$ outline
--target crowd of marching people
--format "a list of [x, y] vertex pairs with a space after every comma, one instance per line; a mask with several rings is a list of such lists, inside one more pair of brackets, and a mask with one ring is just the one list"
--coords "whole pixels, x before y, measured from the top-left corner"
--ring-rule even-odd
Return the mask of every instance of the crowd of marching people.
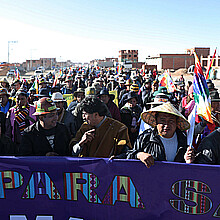
[[143, 72], [138, 70], [116, 72], [110, 69], [66, 69], [57, 75], [50, 73], [41, 75], [37, 78], [33, 76], [26, 80], [17, 78], [10, 84], [6, 78], [0, 79], [0, 120], [1, 124], [0, 156], [62, 156], [85, 157], [95, 157], [115, 159], [119, 158], [128, 159], [140, 159], [148, 168], [156, 161], [168, 161], [190, 163], [220, 164], [220, 126], [219, 116], [220, 110], [219, 103], [220, 99], [218, 91], [210, 79], [206, 80], [207, 88], [211, 98], [211, 116], [212, 122], [206, 120], [198, 115], [195, 116], [195, 125], [193, 129], [193, 145], [187, 143], [187, 133], [191, 123], [187, 120], [195, 107], [198, 98], [195, 94], [195, 88], [191, 81], [186, 82], [183, 75], [172, 81], [174, 89], [171, 93], [169, 88], [161, 83], [161, 78], [156, 70]]

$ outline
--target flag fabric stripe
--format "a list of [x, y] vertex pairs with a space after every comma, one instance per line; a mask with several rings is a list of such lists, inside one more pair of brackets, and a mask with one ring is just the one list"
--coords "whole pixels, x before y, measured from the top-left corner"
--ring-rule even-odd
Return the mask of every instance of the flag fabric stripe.
[[212, 119], [211, 118], [211, 101], [208, 87], [203, 73], [201, 65], [198, 58], [197, 54], [194, 51], [195, 61], [194, 75], [193, 84], [193, 89], [194, 99], [197, 106], [197, 115], [201, 116], [202, 118], [211, 123], [213, 123]]
[[215, 51], [211, 61], [208, 68], [206, 72], [206, 79], [209, 79], [210, 77], [211, 69], [213, 65], [216, 54], [216, 48]]

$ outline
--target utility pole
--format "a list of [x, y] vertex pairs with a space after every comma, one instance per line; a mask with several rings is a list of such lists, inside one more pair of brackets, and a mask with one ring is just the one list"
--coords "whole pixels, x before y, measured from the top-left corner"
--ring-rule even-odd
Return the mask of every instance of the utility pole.
[[30, 70], [32, 70], [32, 51], [38, 50], [36, 49], [30, 49], [31, 55], [30, 66]]
[[8, 41], [8, 64], [10, 60], [9, 61], [10, 53], [10, 44], [14, 44], [19, 42], [17, 41]]

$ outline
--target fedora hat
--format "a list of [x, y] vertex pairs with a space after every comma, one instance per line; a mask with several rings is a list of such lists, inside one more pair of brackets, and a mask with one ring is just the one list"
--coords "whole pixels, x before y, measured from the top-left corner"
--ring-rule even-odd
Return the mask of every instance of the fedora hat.
[[219, 94], [217, 90], [213, 90], [215, 91], [210, 91], [211, 102], [219, 102], [220, 100]]
[[39, 90], [39, 94], [35, 94], [34, 96], [39, 97], [50, 97], [49, 90], [46, 88], [42, 88]]
[[49, 98], [43, 97], [45, 98], [42, 98], [36, 102], [36, 112], [32, 115], [42, 115], [47, 114], [53, 112], [51, 111], [59, 110], [59, 108], [57, 108], [54, 102]]
[[77, 88], [77, 89], [74, 93], [74, 97], [76, 97], [78, 93], [82, 93], [85, 94], [85, 89], [83, 88]]
[[66, 102], [66, 101], [63, 97], [63, 96], [60, 92], [56, 92], [52, 94], [51, 100], [54, 102]]
[[5, 88], [0, 88], [0, 95], [5, 95], [10, 96], [10, 94], [9, 94], [7, 89]]
[[158, 90], [153, 93], [153, 97], [155, 97], [157, 94], [162, 93], [168, 95], [170, 98], [171, 94], [168, 93], [167, 88], [163, 86], [159, 86]]
[[214, 83], [210, 82], [212, 83], [208, 83], [207, 85], [209, 90], [219, 90], [215, 87]]
[[26, 90], [22, 88], [21, 88], [16, 92], [16, 96], [22, 95], [27, 97], [28, 95]]
[[126, 103], [133, 98], [135, 98], [138, 102], [138, 97], [136, 93], [137, 92], [131, 91], [127, 93], [127, 96], [125, 100], [124, 100]]
[[153, 102], [146, 103], [146, 105], [152, 105], [155, 106], [153, 105], [157, 106], [155, 105], [160, 105], [164, 103], [169, 101], [169, 96], [166, 94], [162, 93], [159, 93], [153, 98]]
[[113, 94], [109, 94], [109, 92], [107, 88], [103, 88], [99, 93], [97, 96], [100, 98], [102, 95], [108, 95], [112, 101], [113, 99], [114, 101], [115, 95]]
[[152, 127], [156, 127], [157, 124], [156, 119], [156, 113], [165, 113], [175, 115], [177, 118], [177, 127], [182, 131], [184, 131], [190, 128], [190, 124], [184, 116], [169, 102], [167, 102], [163, 104], [156, 107], [152, 108], [145, 112], [142, 112], [141, 117], [144, 122], [148, 124]]

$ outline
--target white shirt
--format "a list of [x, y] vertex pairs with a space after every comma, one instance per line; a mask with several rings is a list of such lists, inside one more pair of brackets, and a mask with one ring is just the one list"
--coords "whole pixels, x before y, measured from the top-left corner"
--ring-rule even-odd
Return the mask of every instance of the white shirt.
[[178, 142], [176, 132], [175, 132], [172, 138], [165, 138], [161, 136], [160, 137], [161, 140], [163, 144], [165, 149], [165, 153], [166, 155], [167, 161], [173, 162], [175, 158], [177, 150]]

